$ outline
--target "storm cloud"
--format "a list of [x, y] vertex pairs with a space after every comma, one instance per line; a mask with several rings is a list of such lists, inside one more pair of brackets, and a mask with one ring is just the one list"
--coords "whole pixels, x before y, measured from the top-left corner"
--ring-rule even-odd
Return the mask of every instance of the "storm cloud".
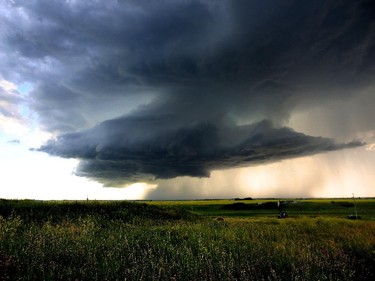
[[289, 128], [276, 128], [268, 121], [263, 121], [252, 125], [219, 127], [209, 123], [200, 123], [182, 127], [178, 129], [165, 127], [174, 116], [168, 116], [159, 117], [121, 118], [104, 122], [92, 129], [82, 132], [62, 135], [55, 140], [51, 140], [39, 149], [50, 154], [65, 157], [82, 159], [76, 173], [80, 175], [92, 178], [109, 186], [118, 186], [139, 181], [151, 181], [155, 179], [166, 179], [181, 176], [208, 177], [211, 170], [224, 169], [267, 163], [279, 160], [363, 145], [359, 142], [353, 142], [346, 144], [334, 144], [330, 139], [319, 137], [313, 137], [298, 133]]
[[[6, 1], [1, 4], [1, 40], [0, 69], [4, 78], [11, 81], [33, 83], [29, 104], [38, 115], [44, 129], [58, 135], [39, 149], [52, 155], [82, 159], [76, 174], [96, 179], [109, 185], [160, 178], [170, 178], [187, 175], [205, 177], [213, 170], [257, 164], [355, 146], [363, 143], [350, 141], [373, 128], [374, 111], [375, 39], [375, 8], [372, 1], [265, 1], [160, 1], [153, 3], [146, 1], [39, 1]], [[317, 107], [323, 107], [328, 119], [321, 122], [332, 126], [327, 130], [335, 131], [343, 121], [344, 112], [336, 103], [349, 105], [352, 125], [326, 138], [319, 134], [312, 136], [289, 128], [296, 113], [310, 112]], [[347, 142], [334, 142], [334, 136], [343, 136]], [[310, 123], [314, 123], [315, 116], [308, 115]], [[360, 132], [354, 127], [360, 123]]]

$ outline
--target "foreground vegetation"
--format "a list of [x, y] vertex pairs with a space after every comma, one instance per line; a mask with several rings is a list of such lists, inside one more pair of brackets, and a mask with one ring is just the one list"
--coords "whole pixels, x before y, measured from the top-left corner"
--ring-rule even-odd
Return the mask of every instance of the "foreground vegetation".
[[[140, 203], [120, 202], [57, 202], [13, 201], [1, 200], [0, 205], [0, 280], [375, 280], [375, 221], [371, 219], [374, 201], [358, 202], [358, 209], [369, 207], [365, 220], [349, 220], [342, 216], [304, 212], [300, 216], [296, 214], [287, 219], [276, 219], [277, 210], [271, 208], [272, 204], [267, 204], [262, 207], [235, 205], [239, 201], [165, 202]], [[230, 214], [219, 218], [198, 215], [199, 211], [214, 214]], [[305, 202], [308, 210], [321, 202]], [[246, 202], [246, 204], [257, 204], [262, 202]], [[328, 202], [330, 208], [337, 203]]]

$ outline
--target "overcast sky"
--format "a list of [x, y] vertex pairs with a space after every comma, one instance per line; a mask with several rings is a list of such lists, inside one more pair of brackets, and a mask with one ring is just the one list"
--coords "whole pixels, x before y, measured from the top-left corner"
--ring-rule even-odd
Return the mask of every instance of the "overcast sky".
[[78, 199], [85, 198], [142, 199], [253, 197], [286, 197], [363, 196], [374, 196], [375, 166], [375, 7], [374, 1], [302, 1], [298, 0], [234, 1], [165, 0], [161, 1], [115, 1], [5, 0], [0, 3], [0, 165], [2, 172], [0, 198]]

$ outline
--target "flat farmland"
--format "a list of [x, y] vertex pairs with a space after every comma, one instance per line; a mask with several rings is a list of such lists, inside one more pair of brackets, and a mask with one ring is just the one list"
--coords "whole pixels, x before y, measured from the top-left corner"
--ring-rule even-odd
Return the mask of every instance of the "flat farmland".
[[[60, 201], [0, 200], [0, 280], [374, 280], [375, 256], [375, 199], [295, 199], [221, 200], [163, 201], [132, 202], [124, 201]], [[285, 220], [276, 218], [281, 210], [287, 213]], [[356, 212], [362, 219], [347, 219]]]
[[344, 218], [351, 215], [355, 216], [356, 214], [362, 219], [375, 220], [375, 198], [355, 198], [355, 201], [351, 198], [319, 199], [296, 199], [284, 198], [282, 199], [248, 199], [244, 200], [238, 199], [200, 200], [153, 201], [144, 201], [148, 204], [160, 206], [169, 206], [190, 211], [200, 215], [212, 217], [218, 216], [233, 217], [266, 217], [270, 218], [278, 216], [279, 210], [277, 205], [279, 201], [282, 209], [286, 212], [287, 216], [291, 218], [310, 217], [327, 217]]

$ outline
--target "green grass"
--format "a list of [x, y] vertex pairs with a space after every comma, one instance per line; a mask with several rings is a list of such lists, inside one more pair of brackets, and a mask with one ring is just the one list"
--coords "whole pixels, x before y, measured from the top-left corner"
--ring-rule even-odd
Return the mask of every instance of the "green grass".
[[[277, 199], [258, 199], [254, 200], [198, 200], [164, 201], [147, 201], [148, 204], [159, 206], [168, 206], [180, 209], [189, 210], [194, 213], [206, 216], [249, 217], [274, 217], [278, 215], [278, 210], [275, 204], [281, 200]], [[355, 208], [358, 214], [362, 219], [375, 220], [375, 198], [356, 199], [355, 202], [350, 198], [346, 199], [280, 199], [285, 202], [283, 209], [286, 211], [289, 217], [307, 216], [312, 217], [321, 216], [341, 218], [345, 218], [350, 215], [355, 213]]]
[[[297, 214], [298, 208], [292, 209], [295, 203], [286, 206], [286, 211], [294, 214], [287, 219], [276, 219], [278, 210], [250, 205], [269, 201], [246, 201], [250, 209], [236, 211], [225, 207], [242, 201], [222, 200], [135, 203], [125, 202], [49, 202], [0, 200], [0, 280], [373, 280], [375, 264], [375, 223], [372, 219], [375, 202], [370, 200], [357, 202], [357, 209], [368, 213], [363, 220], [346, 220], [352, 206], [346, 204], [349, 200], [332, 203], [328, 201], [302, 201], [303, 213]], [[225, 220], [216, 220], [219, 215]]]

